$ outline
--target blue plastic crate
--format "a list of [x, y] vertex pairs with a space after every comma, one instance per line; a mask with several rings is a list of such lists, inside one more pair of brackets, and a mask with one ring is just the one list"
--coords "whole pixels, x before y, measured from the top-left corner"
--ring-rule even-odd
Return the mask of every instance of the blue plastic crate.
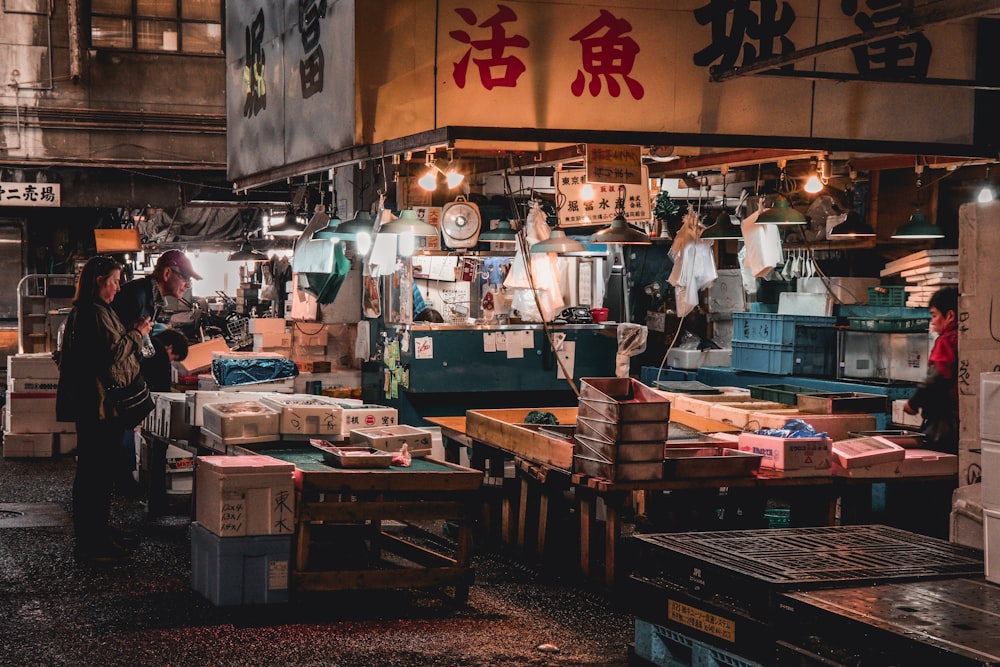
[[832, 345], [822, 346], [809, 346], [785, 345], [770, 343], [749, 343], [733, 341], [732, 346], [732, 358], [731, 365], [732, 369], [778, 375], [797, 375], [823, 377], [833, 377], [837, 366], [836, 347]]
[[782, 314], [735, 312], [733, 316], [733, 342], [754, 343], [765, 343], [802, 346], [823, 346], [832, 345], [835, 331], [831, 328], [836, 322], [836, 318], [827, 316], [809, 316]]

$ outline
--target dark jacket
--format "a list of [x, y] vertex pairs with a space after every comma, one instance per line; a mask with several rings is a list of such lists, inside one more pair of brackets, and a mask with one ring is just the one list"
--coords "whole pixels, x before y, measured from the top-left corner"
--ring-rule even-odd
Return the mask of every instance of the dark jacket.
[[957, 454], [959, 425], [958, 414], [957, 370], [958, 364], [958, 335], [957, 328], [953, 328], [940, 334], [936, 340], [929, 357], [927, 378], [919, 384], [917, 389], [908, 401], [911, 408], [920, 411], [923, 421], [922, 429], [927, 436], [927, 448]]
[[103, 420], [116, 416], [115, 408], [108, 396], [108, 387], [128, 385], [140, 371], [138, 352], [141, 346], [141, 337], [138, 331], [124, 327], [112, 308], [103, 303], [76, 304], [67, 319], [59, 361], [60, 374], [57, 392], [56, 406], [57, 420], [69, 422]]
[[121, 288], [113, 302], [112, 306], [117, 314], [119, 319], [126, 327], [130, 327], [147, 317], [153, 318], [156, 313], [156, 306], [154, 292], [154, 282], [152, 277], [148, 276], [125, 283]]

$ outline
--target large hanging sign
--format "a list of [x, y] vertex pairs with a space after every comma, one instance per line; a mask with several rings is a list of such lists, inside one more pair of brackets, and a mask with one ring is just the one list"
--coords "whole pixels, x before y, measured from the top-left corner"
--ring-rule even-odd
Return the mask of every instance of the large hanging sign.
[[48, 183], [0, 182], [0, 206], [13, 207], [59, 207], [61, 203], [61, 193], [60, 184]]
[[589, 182], [620, 183], [638, 185], [642, 183], [641, 165], [642, 161], [642, 150], [640, 146], [624, 145], [602, 145], [588, 144], [586, 152], [587, 178]]
[[645, 228], [645, 223], [651, 219], [650, 198], [648, 187], [648, 170], [644, 165], [641, 169], [641, 182], [637, 184], [589, 182], [586, 170], [558, 170], [554, 175], [559, 222], [559, 227], [577, 227], [609, 224], [617, 214], [619, 205], [623, 205], [625, 219], [638, 227]]

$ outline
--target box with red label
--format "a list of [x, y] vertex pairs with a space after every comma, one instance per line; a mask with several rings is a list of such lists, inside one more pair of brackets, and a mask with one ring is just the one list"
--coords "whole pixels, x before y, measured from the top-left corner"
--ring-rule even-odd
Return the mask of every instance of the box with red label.
[[275, 394], [261, 399], [262, 404], [279, 412], [279, 434], [284, 435], [326, 435], [339, 436], [341, 432], [341, 408], [334, 399], [319, 395], [309, 395], [297, 394], [285, 395]]
[[761, 470], [770, 469], [778, 471], [787, 476], [827, 476], [831, 474], [832, 458], [832, 440], [827, 437], [815, 437], [785, 438], [753, 433], [740, 433], [738, 441], [739, 450], [762, 455]]
[[366, 445], [373, 448], [389, 452], [399, 452], [405, 444], [410, 455], [414, 457], [422, 457], [430, 455], [432, 447], [432, 436], [430, 432], [417, 428], [405, 425], [354, 429], [350, 433], [351, 442]]
[[381, 426], [392, 426], [398, 424], [397, 409], [372, 404], [353, 405], [334, 400], [341, 408], [341, 433], [346, 434], [354, 429]]

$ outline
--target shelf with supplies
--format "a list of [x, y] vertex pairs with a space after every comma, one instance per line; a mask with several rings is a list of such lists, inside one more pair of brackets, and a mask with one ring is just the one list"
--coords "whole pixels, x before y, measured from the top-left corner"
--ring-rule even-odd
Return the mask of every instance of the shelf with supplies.
[[30, 274], [23, 277], [18, 284], [17, 296], [18, 312], [18, 353], [52, 352], [57, 348], [59, 330], [70, 310], [75, 292], [75, 277], [70, 274]]

